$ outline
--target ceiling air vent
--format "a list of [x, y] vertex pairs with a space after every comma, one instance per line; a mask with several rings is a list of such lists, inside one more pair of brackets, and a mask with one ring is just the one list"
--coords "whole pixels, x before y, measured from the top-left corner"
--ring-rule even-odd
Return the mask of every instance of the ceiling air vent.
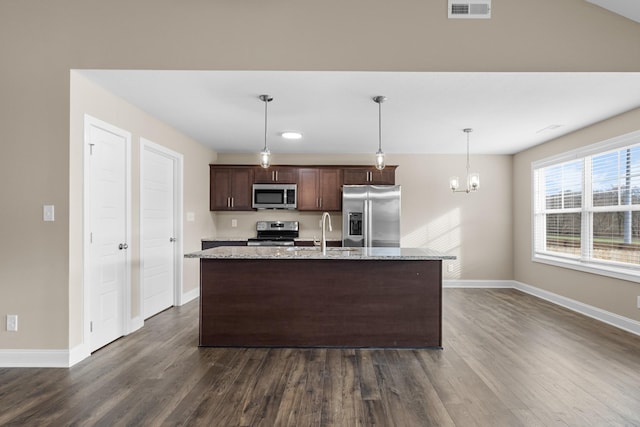
[[448, 0], [448, 17], [451, 19], [487, 19], [491, 17], [491, 0], [476, 0], [472, 1], [456, 0]]

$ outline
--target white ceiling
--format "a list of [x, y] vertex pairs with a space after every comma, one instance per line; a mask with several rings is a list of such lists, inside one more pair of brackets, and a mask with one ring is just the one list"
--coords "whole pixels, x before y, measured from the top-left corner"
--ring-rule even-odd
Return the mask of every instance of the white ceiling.
[[[640, 107], [640, 73], [493, 73], [237, 71], [82, 70], [84, 76], [189, 136], [221, 153], [258, 153], [264, 145], [264, 103], [257, 98], [262, 93], [275, 97], [268, 107], [268, 145], [273, 153], [374, 153], [378, 144], [378, 105], [370, 99], [378, 94], [389, 98], [382, 106], [382, 149], [387, 153], [465, 153], [467, 139], [461, 129], [469, 127], [475, 130], [470, 136], [472, 153], [497, 154], [512, 154], [626, 111]], [[299, 141], [286, 141], [278, 134], [287, 130], [298, 130], [305, 136]]]
[[640, 22], [640, 1], [636, 0], [586, 0], [591, 3], [592, 3], [637, 22]]

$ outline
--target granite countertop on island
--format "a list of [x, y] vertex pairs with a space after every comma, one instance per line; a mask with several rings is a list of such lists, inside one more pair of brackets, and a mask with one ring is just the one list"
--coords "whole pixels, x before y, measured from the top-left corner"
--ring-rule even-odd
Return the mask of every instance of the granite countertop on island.
[[328, 248], [325, 256], [318, 247], [219, 247], [185, 254], [185, 258], [216, 259], [311, 259], [374, 260], [417, 260], [455, 260], [456, 256], [425, 248], [418, 248], [356, 247], [342, 247]]

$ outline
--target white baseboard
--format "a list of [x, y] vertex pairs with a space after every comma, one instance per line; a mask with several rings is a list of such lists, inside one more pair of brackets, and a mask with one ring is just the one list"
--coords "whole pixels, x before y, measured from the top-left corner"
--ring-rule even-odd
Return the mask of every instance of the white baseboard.
[[513, 280], [443, 280], [443, 288], [512, 288], [542, 299], [584, 315], [603, 322], [636, 335], [640, 336], [640, 322], [619, 315], [545, 290]]
[[554, 293], [529, 285], [517, 281], [513, 281], [515, 289], [548, 301], [587, 316], [634, 334], [640, 336], [640, 322], [619, 315]]
[[87, 358], [91, 355], [88, 345], [84, 344], [80, 344], [69, 351], [68, 367], [74, 366], [76, 364]]
[[443, 287], [446, 288], [514, 288], [514, 281], [510, 280], [443, 280]]
[[130, 329], [128, 333], [128, 334], [132, 333], [136, 331], [144, 326], [144, 320], [142, 315], [140, 315], [130, 320]]
[[0, 349], [0, 367], [19, 367], [23, 368], [38, 367], [63, 368], [69, 367], [70, 358], [70, 354], [69, 350], [58, 350], [4, 349]]
[[194, 289], [192, 289], [192, 290], [182, 294], [182, 300], [180, 304], [181, 305], [183, 305], [194, 300], [199, 297], [199, 286]]

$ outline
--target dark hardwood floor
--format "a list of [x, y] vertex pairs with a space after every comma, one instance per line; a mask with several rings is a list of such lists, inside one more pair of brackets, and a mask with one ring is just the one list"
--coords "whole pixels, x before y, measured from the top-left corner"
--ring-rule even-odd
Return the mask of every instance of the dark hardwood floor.
[[443, 350], [319, 349], [264, 349], [198, 348], [198, 302], [165, 311], [146, 322], [144, 328], [109, 345], [70, 369], [0, 369], [0, 425], [57, 426], [71, 425], [314, 426], [640, 426], [640, 338], [514, 290], [445, 289], [444, 298]]

